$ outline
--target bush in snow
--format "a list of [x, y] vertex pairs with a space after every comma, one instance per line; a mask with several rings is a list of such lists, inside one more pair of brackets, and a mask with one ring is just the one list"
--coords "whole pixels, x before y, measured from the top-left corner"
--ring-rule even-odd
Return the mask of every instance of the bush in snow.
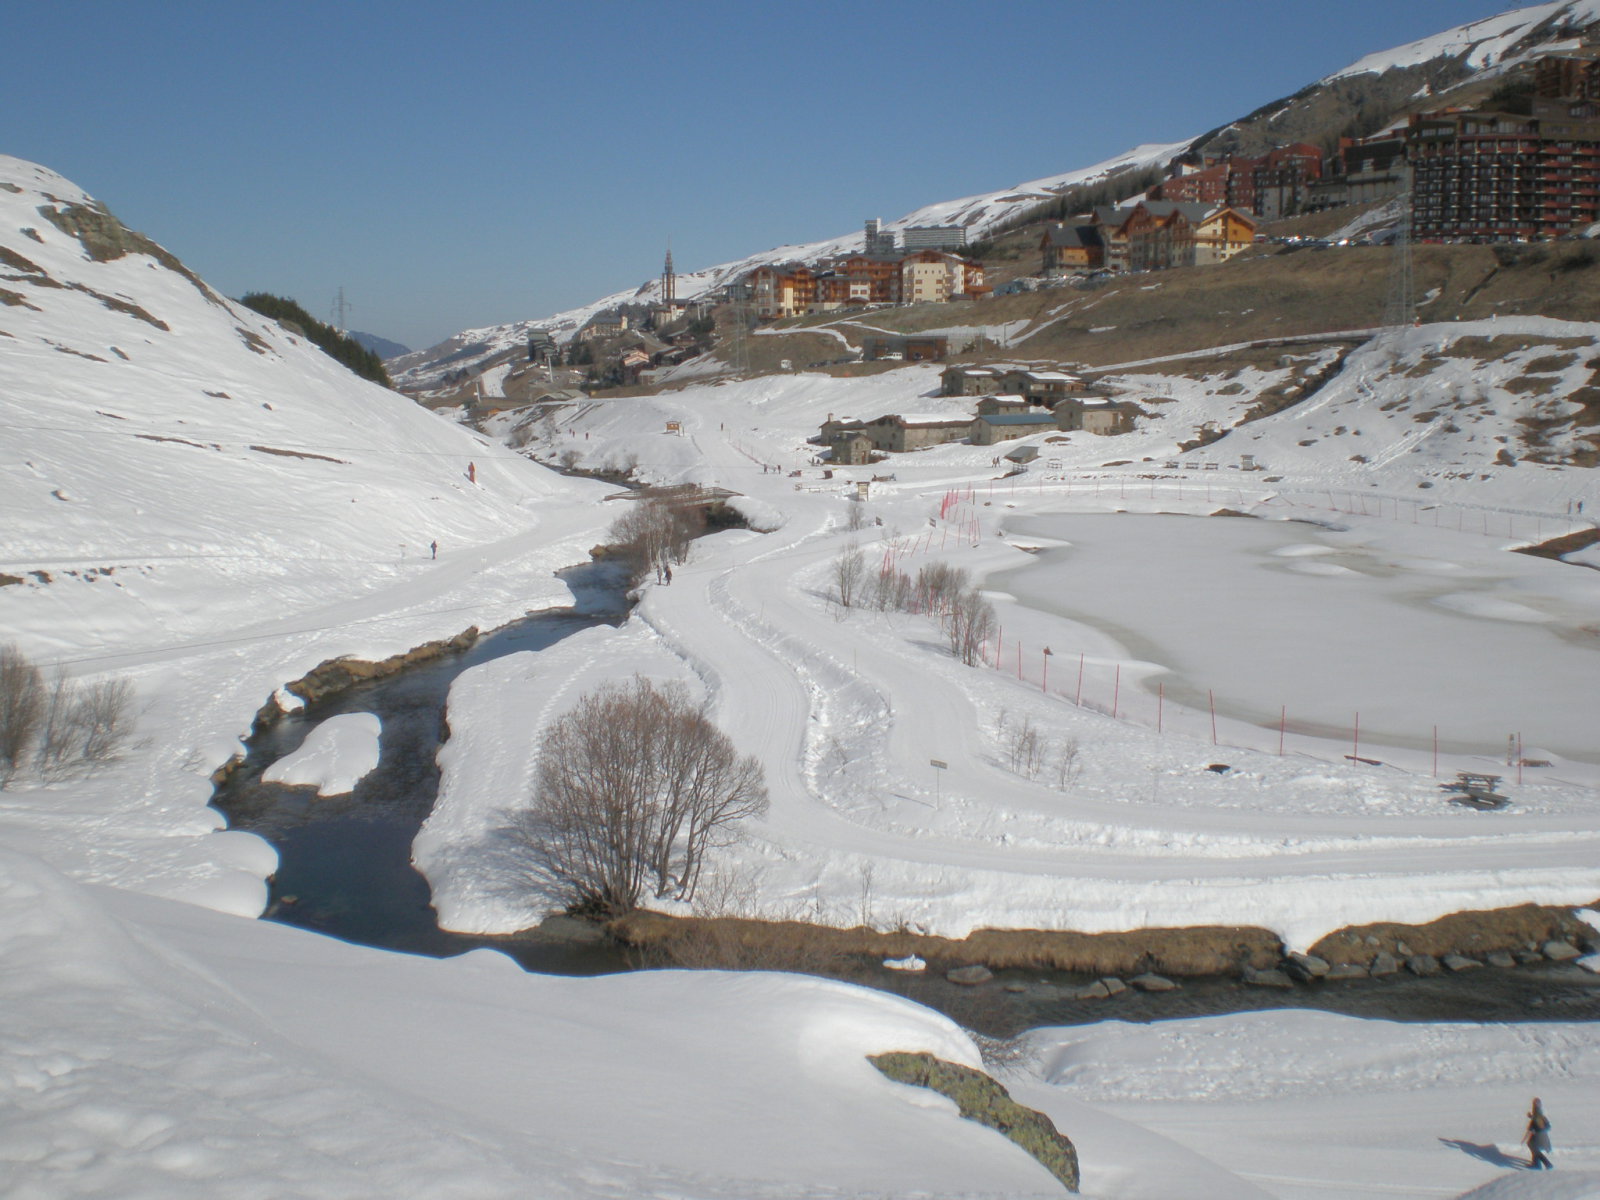
[[534, 877], [557, 890], [573, 909], [619, 915], [635, 907], [648, 888], [659, 898], [692, 900], [709, 851], [732, 841], [742, 820], [764, 812], [768, 803], [762, 767], [754, 757], [739, 757], [730, 741], [679, 686], [660, 687], [637, 676], [628, 685], [611, 685], [589, 695], [551, 727], [542, 744], [531, 807], [516, 815], [508, 832]]
[[134, 690], [127, 680], [109, 680], [77, 685], [57, 669], [49, 679], [12, 643], [0, 647], [0, 787], [4, 786], [30, 758], [41, 774], [50, 775], [79, 764], [103, 762], [113, 756], [132, 730]]

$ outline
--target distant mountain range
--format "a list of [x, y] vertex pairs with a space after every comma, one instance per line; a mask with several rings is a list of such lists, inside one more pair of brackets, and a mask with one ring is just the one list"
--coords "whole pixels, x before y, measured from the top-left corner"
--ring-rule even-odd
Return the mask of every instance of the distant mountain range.
[[[1370, 132], [1403, 113], [1444, 103], [1443, 94], [1491, 78], [1535, 55], [1578, 45], [1584, 34], [1600, 22], [1600, 0], [1551, 0], [1459, 26], [1391, 49], [1370, 54], [1287, 97], [1269, 103], [1227, 125], [1180, 142], [1143, 145], [1092, 166], [961, 199], [930, 204], [883, 225], [887, 232], [918, 225], [960, 224], [974, 240], [1006, 226], [1074, 186], [1110, 180], [1121, 173], [1162, 165], [1186, 153], [1257, 153], [1262, 147], [1296, 141], [1330, 141], [1345, 132]], [[465, 331], [427, 349], [402, 354], [387, 364], [397, 387], [425, 388], [437, 385], [447, 373], [475, 369], [525, 341], [531, 329], [547, 329], [559, 340], [567, 340], [595, 314], [625, 303], [648, 304], [659, 298], [660, 279], [651, 278], [634, 290], [614, 293], [582, 307], [543, 317]], [[677, 276], [677, 296], [687, 298], [722, 287], [761, 264], [794, 261], [814, 262], [861, 246], [862, 233], [857, 231], [824, 241], [775, 247], [738, 260]]]
[[410, 353], [410, 348], [402, 344], [368, 333], [356, 331], [346, 331], [346, 335], [366, 349], [371, 351], [386, 360]]

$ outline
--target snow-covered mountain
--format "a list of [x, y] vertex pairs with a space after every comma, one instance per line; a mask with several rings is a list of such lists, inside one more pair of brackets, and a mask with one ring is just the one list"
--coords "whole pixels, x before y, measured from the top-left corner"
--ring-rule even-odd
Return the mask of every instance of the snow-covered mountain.
[[[1314, 87], [1351, 83], [1352, 78], [1437, 63], [1455, 65], [1463, 76], [1503, 70], [1534, 55], [1576, 43], [1579, 33], [1600, 20], [1600, 0], [1553, 0], [1462, 25], [1432, 36], [1368, 55], [1317, 82]], [[999, 227], [1021, 210], [1049, 199], [1070, 187], [1109, 179], [1120, 172], [1164, 164], [1214, 134], [1174, 142], [1145, 144], [1092, 166], [1035, 179], [1008, 188], [926, 205], [885, 224], [887, 230], [932, 224], [959, 224], [975, 239]], [[473, 369], [525, 342], [530, 329], [545, 329], [565, 341], [596, 314], [624, 303], [649, 303], [659, 297], [659, 279], [647, 280], [636, 289], [607, 295], [585, 306], [542, 317], [463, 331], [436, 345], [399, 356], [387, 364], [398, 387], [425, 388], [436, 385], [447, 372]], [[759, 265], [791, 261], [815, 262], [860, 246], [860, 231], [817, 242], [779, 246], [740, 259], [677, 276], [677, 295], [687, 298], [722, 287]]]
[[[124, 229], [102, 206], [57, 174], [13, 158], [0, 158], [0, 417], [0, 507], [6, 514], [6, 548], [0, 569], [18, 581], [0, 590], [4, 628], [40, 652], [177, 638], [215, 619], [215, 604], [239, 605], [241, 618], [269, 610], [301, 589], [307, 568], [358, 591], [379, 585], [403, 559], [435, 539], [455, 546], [507, 535], [528, 524], [528, 508], [560, 490], [546, 471], [435, 418], [386, 389], [362, 381], [301, 337], [216, 293], [159, 247]], [[92, 631], [79, 622], [91, 592], [97, 617]], [[212, 589], [221, 574], [252, 586]]]
[[[474, 367], [524, 342], [534, 328], [549, 330], [560, 342], [568, 339], [596, 314], [624, 303], [648, 304], [659, 298], [661, 280], [652, 278], [633, 290], [614, 293], [581, 307], [542, 318], [464, 331], [435, 346], [390, 359], [388, 366], [397, 386], [417, 388], [433, 386], [445, 372]], [[1047, 200], [1068, 187], [1100, 181], [1127, 170], [1135, 170], [1165, 162], [1188, 146], [1186, 142], [1144, 144], [1126, 153], [1085, 168], [1022, 183], [1009, 188], [931, 204], [883, 224], [885, 231], [898, 231], [917, 225], [956, 224], [966, 227], [974, 239], [999, 226], [1020, 210]], [[677, 297], [688, 299], [731, 283], [759, 265], [789, 262], [814, 262], [861, 247], [863, 234], [859, 231], [818, 242], [780, 245], [742, 259], [675, 276]]]

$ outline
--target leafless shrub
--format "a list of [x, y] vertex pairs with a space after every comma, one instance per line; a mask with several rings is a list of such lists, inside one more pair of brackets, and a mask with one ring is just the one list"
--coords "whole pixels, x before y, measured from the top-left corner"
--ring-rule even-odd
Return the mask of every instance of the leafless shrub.
[[852, 532], [858, 532], [866, 527], [868, 523], [865, 504], [858, 499], [852, 499], [846, 503], [846, 528]]
[[834, 560], [830, 572], [834, 598], [842, 608], [854, 607], [860, 602], [862, 587], [866, 574], [866, 566], [863, 554], [855, 543], [850, 543]]
[[14, 644], [0, 645], [0, 787], [5, 786], [23, 762], [42, 719], [45, 705], [45, 690], [41, 673]]
[[1056, 747], [1054, 769], [1056, 786], [1062, 790], [1067, 790], [1075, 783], [1081, 770], [1080, 753], [1080, 744], [1077, 738], [1069, 737]]
[[709, 851], [732, 841], [742, 820], [766, 811], [767, 795], [758, 760], [737, 755], [731, 743], [678, 686], [660, 687], [637, 676], [630, 684], [609, 686], [587, 696], [551, 727], [542, 745], [531, 807], [515, 815], [506, 835], [537, 861], [537, 867], [575, 909], [616, 914], [633, 909], [647, 887], [658, 896], [692, 901]]
[[697, 505], [674, 503], [671, 498], [651, 498], [632, 502], [625, 512], [613, 522], [608, 532], [608, 540], [634, 556], [643, 569], [654, 569], [659, 581], [667, 565], [672, 562], [682, 562], [687, 558], [690, 544], [704, 528], [704, 513]]
[[1045, 753], [1045, 741], [1030, 715], [1024, 715], [1020, 723], [1008, 727], [1002, 722], [1002, 734], [1007, 766], [1013, 772], [1031, 779], [1035, 778], [1042, 766]]
[[953, 567], [945, 562], [934, 562], [919, 568], [914, 587], [918, 600], [924, 610], [933, 613], [944, 613], [949, 609], [959, 595], [968, 589], [970, 582], [969, 574], [965, 569]]
[[72, 763], [76, 741], [75, 692], [65, 674], [58, 669], [47, 685], [43, 717], [41, 721], [34, 758], [39, 772], [46, 777], [55, 776]]
[[134, 691], [128, 680], [121, 679], [100, 681], [82, 688], [73, 707], [73, 721], [78, 737], [78, 753], [85, 762], [98, 763], [110, 759], [131, 730]]
[[78, 764], [97, 764], [113, 757], [132, 730], [134, 690], [127, 680], [107, 680], [85, 685], [74, 684], [58, 667], [48, 678], [13, 645], [0, 646], [0, 786], [4, 786], [29, 759], [40, 774], [49, 777]]
[[993, 608], [976, 588], [968, 588], [952, 600], [944, 618], [944, 625], [951, 651], [967, 666], [976, 666], [982, 659], [983, 648], [994, 630], [996, 619]]

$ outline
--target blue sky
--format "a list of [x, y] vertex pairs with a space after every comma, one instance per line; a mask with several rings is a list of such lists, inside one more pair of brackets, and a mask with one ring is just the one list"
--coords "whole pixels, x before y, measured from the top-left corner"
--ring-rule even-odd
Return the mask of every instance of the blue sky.
[[1088, 165], [1139, 144], [1195, 136], [1368, 54], [1507, 9], [1492, 0], [865, 0], [809, 3], [460, 0], [455, 3], [270, 0], [48, 0], [7, 9], [2, 152], [44, 164], [78, 183], [230, 295], [261, 289], [293, 296], [322, 318], [343, 286], [353, 326], [421, 348], [465, 328], [546, 315], [639, 283], [657, 272], [669, 237], [680, 270], [706, 266], [770, 247], [849, 233], [867, 216], [897, 217], [916, 207]]

